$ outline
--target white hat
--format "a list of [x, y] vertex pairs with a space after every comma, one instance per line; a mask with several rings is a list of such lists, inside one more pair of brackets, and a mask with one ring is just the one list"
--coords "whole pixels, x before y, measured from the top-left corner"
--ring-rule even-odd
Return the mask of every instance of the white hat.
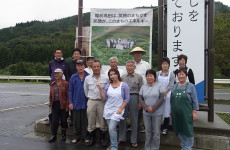
[[128, 53], [131, 55], [133, 55], [134, 52], [142, 52], [144, 56], [146, 53], [147, 52], [140, 47], [136, 47]]
[[62, 69], [58, 68], [56, 69], [55, 69], [54, 73], [63, 73]]

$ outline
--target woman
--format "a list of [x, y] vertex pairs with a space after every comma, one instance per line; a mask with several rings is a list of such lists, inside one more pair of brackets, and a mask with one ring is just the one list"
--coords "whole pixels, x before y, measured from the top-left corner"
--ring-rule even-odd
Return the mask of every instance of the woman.
[[68, 82], [62, 79], [63, 73], [62, 69], [57, 68], [54, 72], [54, 76], [55, 80], [51, 83], [50, 87], [49, 106], [52, 110], [52, 113], [51, 118], [52, 116], [51, 122], [51, 126], [52, 136], [49, 141], [49, 143], [55, 142], [57, 138], [57, 132], [59, 124], [59, 120], [61, 121], [61, 125], [62, 129], [61, 130], [62, 136], [61, 141], [66, 141], [66, 129], [68, 126], [67, 122], [68, 112], [69, 108], [68, 110]]
[[164, 99], [164, 95], [163, 90], [159, 84], [155, 82], [156, 80], [156, 72], [151, 69], [146, 71], [146, 76], [147, 84], [143, 85], [140, 90], [139, 95], [139, 101], [143, 109], [143, 117], [145, 128], [145, 150], [159, 150], [160, 144], [160, 128], [162, 120], [163, 110], [162, 103], [163, 105]]
[[161, 62], [161, 66], [162, 70], [157, 72], [157, 82], [164, 88], [164, 92], [165, 96], [164, 97], [165, 101], [163, 105], [164, 109], [164, 121], [162, 127], [162, 134], [165, 135], [167, 134], [169, 126], [170, 117], [170, 113], [171, 109], [170, 102], [171, 90], [174, 84], [175, 80], [175, 74], [174, 76], [173, 72], [169, 72], [170, 61], [169, 58], [165, 57], [167, 58], [163, 58]]
[[[189, 68], [186, 66], [188, 57], [185, 55], [182, 54], [177, 57], [177, 61], [179, 65], [179, 69], [181, 68], [185, 68], [187, 71], [187, 75], [188, 73], [187, 77], [187, 81], [188, 81], [193, 84], [195, 85], [195, 81], [193, 72], [191, 68]], [[177, 68], [174, 72], [176, 77], [176, 82], [178, 82], [178, 77], [177, 73], [178, 75], [178, 70]]]
[[172, 119], [172, 123], [174, 132], [178, 135], [180, 140], [180, 144], [183, 150], [192, 150], [193, 142], [194, 144], [193, 125], [193, 120], [197, 120], [197, 110], [199, 109], [198, 104], [195, 86], [192, 84], [186, 81], [187, 77], [187, 70], [184, 68], [182, 68], [178, 70], [178, 77], [179, 83], [177, 83], [173, 86], [172, 91], [171, 99]]
[[110, 83], [106, 85], [106, 86], [103, 92], [101, 85], [98, 83], [96, 84], [100, 92], [101, 98], [106, 101], [104, 108], [104, 111], [103, 116], [106, 120], [109, 128], [110, 142], [111, 142], [110, 147], [107, 148], [107, 150], [117, 150], [118, 148], [117, 137], [117, 133], [116, 128], [120, 120], [121, 119], [125, 119], [121, 116], [123, 116], [125, 107], [129, 101], [130, 97], [130, 90], [127, 84], [123, 82], [121, 82], [121, 80], [119, 72], [117, 69], [110, 69], [108, 73]]

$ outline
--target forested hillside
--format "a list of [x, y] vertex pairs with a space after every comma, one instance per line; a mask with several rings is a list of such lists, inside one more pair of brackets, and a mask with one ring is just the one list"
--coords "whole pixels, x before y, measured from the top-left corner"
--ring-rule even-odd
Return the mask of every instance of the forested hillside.
[[[53, 60], [53, 51], [57, 48], [63, 49], [64, 57], [70, 59], [72, 51], [74, 47], [75, 33], [75, 28], [77, 25], [77, 16], [73, 16], [65, 18], [48, 22], [35, 21], [17, 24], [15, 27], [0, 29], [0, 74], [19, 75], [48, 75], [47, 68], [48, 61]], [[230, 65], [229, 61], [230, 51], [229, 49], [230, 45], [230, 8], [227, 6], [219, 2], [217, 2], [215, 6], [215, 65], [215, 78], [230, 78]], [[157, 64], [157, 19], [157, 12], [155, 9], [154, 13], [153, 26], [153, 40], [154, 60], [153, 64], [156, 68]], [[83, 26], [90, 26], [90, 13], [84, 13], [84, 21]]]

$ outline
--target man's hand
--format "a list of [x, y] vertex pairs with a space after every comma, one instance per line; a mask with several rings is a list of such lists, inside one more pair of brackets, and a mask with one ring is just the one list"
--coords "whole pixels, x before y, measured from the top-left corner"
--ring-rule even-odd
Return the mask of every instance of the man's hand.
[[69, 104], [69, 109], [72, 110], [73, 110], [73, 104]]

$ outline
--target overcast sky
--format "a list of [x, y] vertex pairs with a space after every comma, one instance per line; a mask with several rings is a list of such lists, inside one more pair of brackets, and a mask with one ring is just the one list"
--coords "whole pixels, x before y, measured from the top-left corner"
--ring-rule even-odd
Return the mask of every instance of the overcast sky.
[[[51, 21], [51, 20], [63, 18], [75, 15], [77, 15], [78, 11], [78, 0], [2, 0], [0, 6], [0, 29], [12, 26], [15, 26], [17, 22], [18, 23], [30, 21], [34, 20], [45, 21]], [[84, 2], [83, 1], [84, 12], [90, 12], [90, 8], [134, 8], [140, 6], [157, 6], [158, 4], [158, 0], [83, 0]], [[230, 0], [218, 0], [216, 1], [220, 1], [226, 5], [230, 6]], [[199, 0], [194, 0], [197, 1], [201, 1]]]

